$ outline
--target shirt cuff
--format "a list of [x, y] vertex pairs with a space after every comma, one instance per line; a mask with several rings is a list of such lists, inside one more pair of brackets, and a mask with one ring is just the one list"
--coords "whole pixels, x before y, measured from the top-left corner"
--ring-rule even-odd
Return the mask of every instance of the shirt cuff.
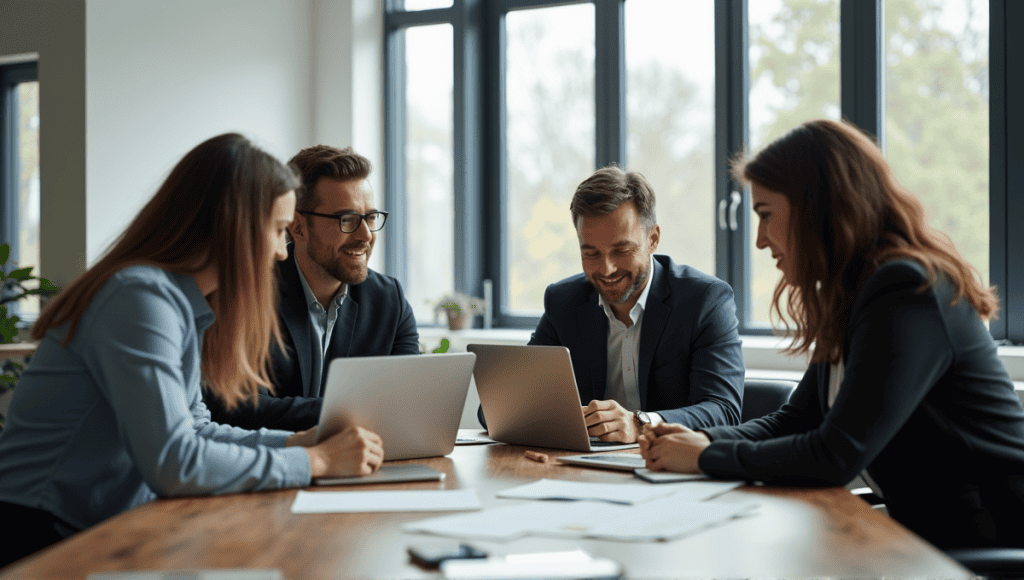
[[274, 451], [280, 453], [284, 460], [286, 465], [283, 480], [284, 485], [282, 487], [288, 488], [293, 487], [308, 487], [311, 483], [311, 469], [309, 456], [304, 447], [296, 446]]
[[652, 426], [660, 424], [665, 422], [665, 420], [659, 413], [655, 412], [648, 412], [647, 414], [649, 419], [651, 420], [651, 424]]
[[260, 444], [274, 448], [282, 448], [286, 446], [286, 443], [289, 436], [293, 435], [293, 432], [281, 430], [260, 428], [259, 433], [260, 431]]

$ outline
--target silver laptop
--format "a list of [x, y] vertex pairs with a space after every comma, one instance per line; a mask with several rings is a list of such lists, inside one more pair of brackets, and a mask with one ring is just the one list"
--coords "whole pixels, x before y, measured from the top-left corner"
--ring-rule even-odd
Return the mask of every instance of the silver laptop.
[[629, 444], [603, 442], [588, 435], [568, 349], [560, 346], [522, 346], [469, 344], [467, 350], [478, 355], [474, 375], [490, 438], [505, 443], [579, 451], [608, 451], [638, 447], [635, 443]]
[[452, 453], [476, 358], [473, 353], [453, 354], [410, 355], [337, 358], [330, 363], [317, 436], [317, 441], [352, 424], [376, 432], [382, 438], [385, 460], [391, 460], [442, 456]]

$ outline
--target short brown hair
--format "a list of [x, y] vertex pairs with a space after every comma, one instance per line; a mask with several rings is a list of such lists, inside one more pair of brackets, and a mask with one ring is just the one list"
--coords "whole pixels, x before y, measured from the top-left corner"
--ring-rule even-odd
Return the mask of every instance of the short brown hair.
[[606, 215], [613, 212], [625, 203], [632, 201], [635, 205], [646, 230], [650, 231], [657, 223], [655, 208], [656, 198], [652, 188], [643, 175], [637, 172], [626, 172], [614, 164], [598, 170], [578, 186], [570, 205], [570, 209], [574, 225], [578, 227], [580, 218]]
[[372, 170], [371, 162], [365, 157], [357, 153], [350, 147], [340, 149], [325, 145], [315, 145], [301, 150], [288, 162], [300, 176], [302, 183], [301, 191], [296, 189], [297, 211], [312, 211], [320, 202], [316, 193], [315, 185], [320, 178], [325, 177], [342, 180], [366, 179]]
[[910, 258], [925, 267], [930, 276], [922, 291], [944, 274], [957, 292], [954, 302], [965, 297], [984, 320], [994, 316], [999, 305], [993, 289], [983, 286], [976, 270], [957, 251], [948, 237], [928, 225], [922, 203], [898, 182], [876, 143], [851, 123], [817, 119], [805, 123], [770, 144], [752, 158], [741, 156], [733, 161], [732, 172], [736, 181], [753, 183], [786, 197], [790, 205], [789, 233], [795, 260], [794, 280], [781, 279], [774, 292], [772, 309], [786, 325], [779, 303], [784, 290], [788, 287], [787, 312], [796, 325], [795, 340], [790, 353], [807, 354], [814, 343], [812, 362], [840, 363], [850, 313], [862, 283], [885, 261], [897, 258]]

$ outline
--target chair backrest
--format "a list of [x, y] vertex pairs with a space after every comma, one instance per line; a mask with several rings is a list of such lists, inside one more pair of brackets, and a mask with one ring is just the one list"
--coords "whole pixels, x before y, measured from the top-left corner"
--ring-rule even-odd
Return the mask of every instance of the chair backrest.
[[741, 421], [745, 422], [771, 413], [781, 408], [789, 399], [792, 392], [798, 384], [794, 381], [787, 380], [747, 379], [744, 383], [744, 391]]

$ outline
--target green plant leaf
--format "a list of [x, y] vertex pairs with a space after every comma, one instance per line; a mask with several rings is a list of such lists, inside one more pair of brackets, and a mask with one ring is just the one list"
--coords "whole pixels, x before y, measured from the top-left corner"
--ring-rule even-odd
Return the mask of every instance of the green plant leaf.
[[0, 307], [1, 311], [0, 312], [0, 344], [4, 344], [11, 343], [17, 333], [16, 323], [21, 319], [16, 316], [8, 316], [5, 307]]
[[10, 248], [9, 244], [5, 243], [0, 245], [0, 266], [5, 265], [9, 257], [10, 253]]
[[7, 277], [24, 282], [32, 278], [31, 274], [32, 266], [20, 268], [11, 271]]
[[40, 284], [40, 289], [44, 290], [47, 292], [56, 293], [62, 289], [56, 285], [48, 279], [44, 278], [39, 278]]
[[449, 340], [442, 338], [440, 344], [438, 348], [432, 351], [432, 353], [447, 353], [448, 349], [450, 345]]

